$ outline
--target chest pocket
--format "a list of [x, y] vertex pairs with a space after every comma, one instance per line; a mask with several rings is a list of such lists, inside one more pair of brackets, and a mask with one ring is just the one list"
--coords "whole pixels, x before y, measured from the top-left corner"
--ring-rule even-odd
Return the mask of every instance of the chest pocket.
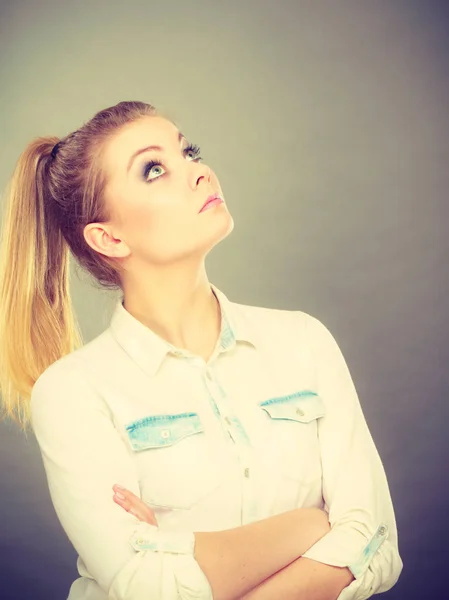
[[321, 397], [312, 390], [302, 390], [289, 395], [272, 398], [258, 403], [265, 416], [265, 425], [269, 451], [281, 472], [287, 477], [307, 485], [321, 476], [321, 461], [317, 425], [318, 419], [325, 416], [325, 406]]
[[175, 444], [188, 436], [205, 431], [197, 413], [181, 413], [173, 415], [157, 415], [149, 416], [126, 425], [126, 429], [131, 446], [134, 451], [138, 451], [153, 448], [159, 448]]
[[196, 413], [181, 413], [177, 414], [153, 415], [128, 423], [125, 428], [130, 445], [135, 454], [138, 466], [142, 496], [144, 500], [155, 507], [174, 508], [191, 508], [218, 486], [219, 482], [213, 459], [209, 451], [202, 422]]

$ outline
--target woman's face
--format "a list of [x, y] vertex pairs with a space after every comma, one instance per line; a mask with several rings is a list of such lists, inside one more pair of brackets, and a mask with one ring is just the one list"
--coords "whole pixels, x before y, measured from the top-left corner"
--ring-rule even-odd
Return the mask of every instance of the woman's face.
[[[108, 141], [104, 150], [103, 163], [108, 182], [105, 193], [106, 202], [113, 208], [115, 215], [114, 221], [108, 222], [113, 240], [107, 248], [116, 247], [112, 256], [134, 256], [133, 261], [162, 265], [176, 262], [194, 256], [202, 260], [209, 250], [232, 231], [234, 224], [225, 202], [200, 212], [209, 195], [217, 193], [224, 199], [220, 185], [214, 172], [206, 165], [198, 160], [200, 154], [199, 149], [188, 148], [189, 144], [172, 122], [160, 116], [148, 116], [125, 126]], [[159, 150], [143, 150], [149, 146], [160, 146]], [[151, 160], [160, 164], [152, 165]]]

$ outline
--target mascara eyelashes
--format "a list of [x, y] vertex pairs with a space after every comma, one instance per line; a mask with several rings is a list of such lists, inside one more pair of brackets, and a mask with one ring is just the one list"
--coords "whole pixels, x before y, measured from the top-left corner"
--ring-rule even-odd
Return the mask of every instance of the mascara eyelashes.
[[[145, 164], [143, 171], [143, 176], [146, 181], [151, 182], [155, 179], [159, 179], [162, 175], [153, 179], [147, 179], [149, 174], [153, 167], [158, 166], [163, 166], [159, 159], [152, 159]], [[202, 157], [198, 155], [200, 155], [201, 149], [199, 145], [193, 144], [189, 144], [183, 151], [184, 155], [190, 152], [193, 154], [193, 160], [202, 160]]]

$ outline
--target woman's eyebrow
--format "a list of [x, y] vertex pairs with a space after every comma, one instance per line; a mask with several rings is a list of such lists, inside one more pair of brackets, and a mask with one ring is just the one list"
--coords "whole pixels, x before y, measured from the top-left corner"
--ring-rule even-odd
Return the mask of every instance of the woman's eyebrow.
[[[152, 150], [159, 151], [163, 151], [163, 147], [156, 145], [150, 145], [152, 146], [145, 147], [138, 150], [130, 157], [127, 168], [128, 173], [130, 169], [135, 158], [142, 153], [145, 152]], [[180, 131], [178, 134], [178, 141], [180, 142], [184, 140], [187, 141], [187, 139]]]

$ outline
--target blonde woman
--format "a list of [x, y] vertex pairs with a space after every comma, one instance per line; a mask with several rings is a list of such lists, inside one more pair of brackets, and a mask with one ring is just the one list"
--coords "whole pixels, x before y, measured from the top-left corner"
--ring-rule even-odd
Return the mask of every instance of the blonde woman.
[[[4, 412], [26, 431], [30, 424], [39, 444], [54, 509], [78, 555], [79, 577], [71, 584], [68, 600], [173, 600], [177, 599], [252, 600], [361, 600], [392, 588], [402, 571], [395, 518], [384, 469], [366, 424], [348, 368], [334, 338], [319, 320], [301, 311], [276, 310], [234, 303], [208, 280], [204, 262], [209, 251], [233, 230], [233, 221], [214, 171], [201, 160], [199, 147], [188, 142], [174, 123], [147, 103], [125, 101], [97, 113], [91, 120], [65, 138], [44, 137], [32, 141], [21, 155], [12, 178], [3, 219], [0, 261], [0, 307], [1, 389]], [[122, 291], [108, 329], [83, 346], [69, 295], [69, 251], [101, 287]]]

